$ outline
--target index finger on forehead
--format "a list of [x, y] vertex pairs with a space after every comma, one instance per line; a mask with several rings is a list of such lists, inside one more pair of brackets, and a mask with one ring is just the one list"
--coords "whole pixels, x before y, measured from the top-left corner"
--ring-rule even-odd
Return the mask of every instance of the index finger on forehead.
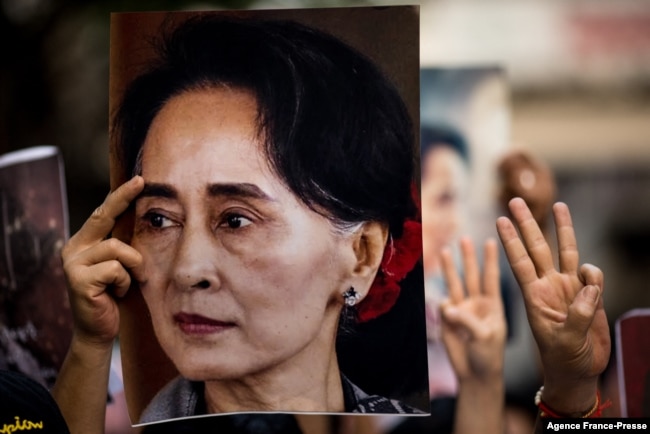
[[112, 230], [115, 224], [116, 218], [124, 212], [143, 189], [144, 183], [142, 177], [136, 176], [119, 187], [108, 195], [102, 204], [95, 210], [77, 233], [70, 239], [70, 244], [75, 245], [89, 245], [100, 241], [106, 237]]

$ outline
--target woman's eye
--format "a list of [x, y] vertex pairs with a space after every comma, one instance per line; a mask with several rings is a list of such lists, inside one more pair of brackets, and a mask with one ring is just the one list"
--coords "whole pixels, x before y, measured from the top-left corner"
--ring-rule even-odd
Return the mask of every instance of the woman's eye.
[[436, 199], [438, 206], [446, 206], [453, 205], [456, 201], [457, 203], [457, 195], [455, 191], [451, 190], [447, 190], [447, 191], [442, 192]]
[[173, 226], [174, 222], [168, 218], [160, 214], [154, 213], [148, 213], [145, 218], [152, 227], [157, 228], [165, 228]]
[[224, 220], [224, 224], [230, 229], [238, 229], [249, 225], [253, 222], [251, 220], [241, 215], [235, 214], [231, 214], [226, 216]]

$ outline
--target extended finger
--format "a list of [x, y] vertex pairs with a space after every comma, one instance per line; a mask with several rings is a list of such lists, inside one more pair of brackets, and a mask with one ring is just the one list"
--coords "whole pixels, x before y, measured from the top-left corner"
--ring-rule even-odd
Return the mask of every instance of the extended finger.
[[142, 255], [132, 247], [118, 239], [112, 238], [104, 240], [82, 252], [75, 262], [85, 265], [92, 265], [111, 260], [116, 260], [122, 264], [125, 268], [133, 268], [139, 266], [142, 261]]
[[142, 190], [144, 186], [144, 182], [143, 178], [139, 176], [135, 176], [130, 180], [123, 184], [114, 191], [110, 193], [102, 204], [95, 210], [82, 227], [69, 241], [70, 249], [74, 251], [77, 246], [86, 246], [100, 241], [106, 237], [111, 231], [115, 224], [115, 219], [125, 211]]
[[524, 200], [520, 198], [513, 198], [509, 203], [509, 208], [516, 222], [529, 255], [537, 271], [537, 275], [540, 277], [555, 268], [551, 250], [539, 226]]
[[512, 222], [507, 217], [499, 217], [496, 222], [498, 234], [504, 248], [508, 261], [521, 288], [524, 289], [531, 283], [538, 279], [535, 267]]
[[481, 291], [480, 284], [480, 272], [476, 255], [473, 243], [470, 238], [464, 237], [460, 241], [464, 268], [465, 272], [465, 280], [468, 296], [473, 297], [479, 296]]
[[577, 273], [579, 262], [579, 256], [575, 234], [570, 213], [567, 205], [563, 203], [559, 202], [553, 205], [553, 209], [559, 252], [559, 264], [561, 273]]
[[461, 280], [459, 276], [449, 248], [446, 247], [441, 250], [440, 256], [443, 273], [447, 286], [450, 300], [452, 304], [459, 304], [464, 298], [464, 293]]
[[498, 252], [496, 240], [490, 238], [485, 242], [484, 249], [484, 261], [483, 284], [485, 294], [489, 296], [496, 296], [500, 295], [500, 273], [498, 261]]

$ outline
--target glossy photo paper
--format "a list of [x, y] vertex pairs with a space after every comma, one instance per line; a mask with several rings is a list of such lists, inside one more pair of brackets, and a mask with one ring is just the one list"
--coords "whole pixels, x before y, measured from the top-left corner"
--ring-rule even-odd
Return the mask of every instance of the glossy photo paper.
[[[199, 416], [247, 412], [374, 413], [427, 414], [428, 408], [425, 325], [417, 183], [417, 128], [419, 124], [419, 20], [417, 7], [399, 7], [211, 12], [113, 13], [111, 23], [111, 185], [113, 189], [137, 173], [145, 178], [145, 189], [113, 233], [143, 254], [143, 266], [132, 271], [132, 286], [122, 303], [120, 339], [126, 397], [133, 424]], [[379, 206], [359, 203], [371, 195], [352, 192], [365, 184], [380, 185]], [[174, 35], [163, 48], [155, 42], [160, 34]], [[397, 218], [361, 210], [382, 207]], [[327, 406], [318, 405], [321, 388], [330, 398]], [[395, 186], [401, 186], [399, 202], [389, 198]], [[163, 66], [151, 60], [162, 57], [177, 59]], [[206, 47], [198, 53], [190, 47], [194, 40]], [[404, 143], [391, 151], [383, 143]], [[154, 101], [146, 109], [137, 106], [143, 101]], [[394, 169], [400, 160], [408, 170]], [[405, 178], [413, 167], [412, 182]]]

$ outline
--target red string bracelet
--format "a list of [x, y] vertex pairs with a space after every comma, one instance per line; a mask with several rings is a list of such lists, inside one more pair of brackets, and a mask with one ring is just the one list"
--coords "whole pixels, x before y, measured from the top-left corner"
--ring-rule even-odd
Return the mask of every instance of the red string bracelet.
[[[568, 416], [559, 414], [543, 402], [542, 398], [542, 394], [544, 387], [542, 386], [536, 394], [535, 397], [535, 403], [538, 407], [540, 411], [540, 417], [563, 418], [567, 418]], [[602, 411], [612, 405], [611, 400], [607, 400], [605, 403], [601, 403], [601, 398], [600, 391], [597, 391], [596, 396], [596, 401], [590, 410], [580, 417], [583, 418], [596, 418], [602, 416]]]

